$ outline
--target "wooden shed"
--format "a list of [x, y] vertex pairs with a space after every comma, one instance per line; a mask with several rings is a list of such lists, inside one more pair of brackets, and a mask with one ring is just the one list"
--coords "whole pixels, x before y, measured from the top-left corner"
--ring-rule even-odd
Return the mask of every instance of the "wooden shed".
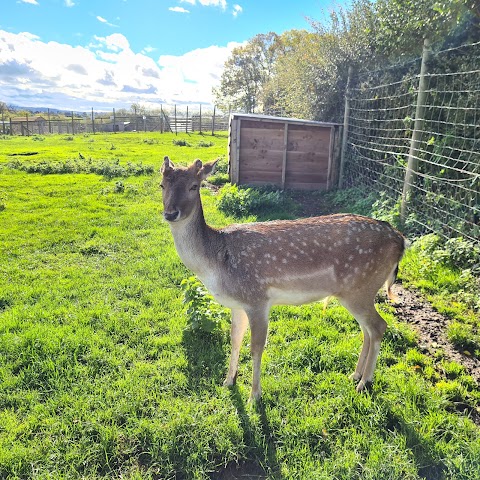
[[340, 153], [340, 125], [338, 124], [252, 114], [235, 114], [230, 115], [229, 138], [229, 157], [230, 179], [232, 183], [256, 185], [273, 184], [282, 189], [328, 190], [336, 185], [338, 178], [338, 169]]

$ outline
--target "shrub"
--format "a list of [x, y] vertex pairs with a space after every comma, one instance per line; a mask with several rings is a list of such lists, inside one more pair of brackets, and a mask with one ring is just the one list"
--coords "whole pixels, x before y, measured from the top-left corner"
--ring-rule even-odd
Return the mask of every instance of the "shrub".
[[173, 139], [172, 143], [176, 146], [183, 146], [190, 147], [191, 145], [184, 139]]
[[24, 163], [19, 160], [14, 160], [6, 165], [9, 168], [24, 171], [28, 173], [53, 174], [86, 173], [92, 173], [104, 176], [109, 179], [117, 177], [122, 177], [146, 175], [152, 175], [154, 172], [154, 167], [150, 165], [136, 164], [128, 162], [126, 165], [120, 165], [118, 158], [112, 162], [103, 161], [93, 162], [92, 159], [75, 159], [62, 162], [48, 162], [44, 161], [37, 163]]
[[295, 213], [297, 205], [289, 198], [284, 193], [277, 190], [272, 190], [267, 187], [259, 188], [247, 188], [240, 186], [227, 184], [222, 189], [219, 195], [218, 208], [224, 213], [239, 218], [246, 217], [250, 215], [254, 215], [271, 218], [291, 218]]
[[229, 175], [226, 173], [217, 173], [209, 178], [208, 181], [210, 184], [218, 186], [223, 185], [224, 185], [229, 182]]
[[215, 145], [213, 142], [208, 142], [201, 140], [203, 141], [198, 142], [197, 146], [200, 147], [206, 148], [211, 147]]
[[184, 294], [184, 302], [187, 306], [188, 323], [185, 330], [201, 331], [207, 333], [212, 333], [221, 328], [221, 321], [228, 318], [226, 310], [216, 303], [211, 295], [207, 291], [203, 285], [196, 277], [192, 276], [187, 279], [182, 280], [181, 284]]
[[6, 209], [6, 195], [4, 193], [0, 192], [0, 211], [2, 211]]

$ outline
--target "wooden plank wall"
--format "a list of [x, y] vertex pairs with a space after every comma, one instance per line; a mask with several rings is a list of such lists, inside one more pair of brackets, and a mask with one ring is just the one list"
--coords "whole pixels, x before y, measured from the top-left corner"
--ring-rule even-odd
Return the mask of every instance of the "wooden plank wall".
[[334, 151], [335, 141], [335, 128], [329, 125], [312, 125], [274, 121], [237, 118], [232, 121], [230, 136], [230, 160], [232, 179], [234, 183], [255, 185], [274, 184], [280, 188], [325, 190], [331, 187], [335, 177]]

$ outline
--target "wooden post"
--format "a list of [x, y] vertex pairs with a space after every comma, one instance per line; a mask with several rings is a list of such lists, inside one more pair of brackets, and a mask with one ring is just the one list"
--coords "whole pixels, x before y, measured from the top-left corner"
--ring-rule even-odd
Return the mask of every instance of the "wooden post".
[[48, 107], [47, 112], [48, 124], [49, 130], [49, 134], [53, 133], [52, 132], [51, 125], [50, 110]]
[[353, 67], [349, 66], [348, 71], [347, 83], [345, 95], [344, 123], [343, 130], [341, 152], [340, 162], [339, 177], [338, 188], [342, 189], [343, 187], [345, 158], [348, 140], [349, 121], [350, 111], [350, 87], [352, 76], [352, 68]]
[[71, 114], [72, 112], [72, 132], [73, 136], [75, 134], [74, 121], [74, 113], [72, 110]]
[[28, 113], [26, 113], [26, 126], [27, 136], [30, 136], [29, 119]]
[[186, 111], [186, 123], [185, 128], [187, 135], [188, 133], [188, 113], [189, 113], [188, 109], [188, 105], [187, 104]]
[[161, 104], [161, 112], [160, 125], [161, 133], [165, 132], [164, 131], [164, 120], [163, 107]]
[[115, 108], [113, 108], [113, 132], [116, 133], [116, 119]]
[[428, 68], [431, 55], [431, 41], [425, 37], [423, 47], [422, 58], [416, 106], [414, 129], [412, 135], [409, 152], [404, 182], [401, 202], [400, 221], [403, 226], [405, 222], [408, 206], [411, 200], [412, 194], [412, 189], [416, 180], [416, 173], [418, 169], [418, 158], [417, 153], [421, 143], [425, 112], [427, 82], [426, 78], [428, 73]]
[[175, 127], [175, 133], [177, 136], [177, 113], [176, 104], [174, 107], [174, 111]]
[[12, 118], [11, 116], [9, 120], [10, 124], [10, 135], [13, 136], [13, 127], [12, 122]]
[[202, 133], [202, 106], [200, 103], [199, 120], [199, 129], [201, 135]]
[[212, 120], [212, 136], [216, 135], [215, 134], [215, 124], [216, 110], [216, 106], [214, 106], [214, 108]]
[[92, 130], [93, 134], [95, 134], [95, 130], [94, 113], [93, 108], [92, 106], [91, 116], [92, 126]]
[[288, 144], [288, 122], [285, 122], [284, 129], [283, 155], [282, 164], [282, 174], [281, 187], [283, 191], [285, 189], [286, 173], [287, 162]]
[[3, 135], [5, 135], [5, 123], [4, 116], [4, 112], [2, 109], [2, 127]]

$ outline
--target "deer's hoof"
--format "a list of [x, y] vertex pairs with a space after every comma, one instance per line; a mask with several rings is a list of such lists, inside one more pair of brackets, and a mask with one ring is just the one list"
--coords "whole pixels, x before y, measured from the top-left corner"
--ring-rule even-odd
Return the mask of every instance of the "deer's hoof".
[[361, 374], [354, 372], [349, 377], [350, 380], [356, 382], [358, 382], [361, 378]]
[[364, 381], [362, 378], [358, 384], [356, 388], [356, 391], [360, 393], [361, 392], [371, 390], [373, 383], [372, 381]]

